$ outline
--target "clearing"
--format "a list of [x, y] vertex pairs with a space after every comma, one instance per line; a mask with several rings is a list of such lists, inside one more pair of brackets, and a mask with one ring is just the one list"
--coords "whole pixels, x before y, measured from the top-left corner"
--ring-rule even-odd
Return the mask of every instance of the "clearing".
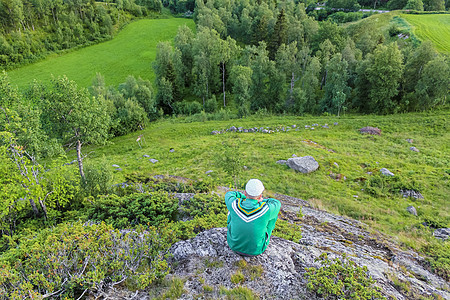
[[195, 25], [192, 19], [171, 18], [167, 19], [145, 19], [134, 22], [128, 25], [117, 34], [112, 40], [63, 54], [54, 54], [44, 60], [7, 72], [12, 83], [22, 88], [26, 87], [35, 79], [45, 83], [50, 81], [52, 75], [57, 76], [65, 75], [70, 79], [75, 81], [80, 86], [86, 87], [90, 86], [93, 78], [98, 71], [104, 76], [107, 85], [117, 85], [124, 82], [128, 75], [139, 76], [152, 82], [154, 81], [154, 74], [151, 63], [155, 58], [157, 44], [161, 41], [172, 41], [177, 32], [179, 26], [186, 25], [195, 30]]

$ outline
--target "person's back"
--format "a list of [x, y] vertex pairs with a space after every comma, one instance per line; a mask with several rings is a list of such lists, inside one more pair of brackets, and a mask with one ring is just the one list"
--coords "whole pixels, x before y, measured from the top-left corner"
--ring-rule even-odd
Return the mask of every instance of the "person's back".
[[267, 199], [262, 199], [262, 193], [264, 188], [261, 182], [256, 179], [252, 179], [246, 184], [246, 194], [234, 191], [226, 193], [225, 198], [225, 202], [229, 211], [228, 218], [228, 222], [227, 241], [230, 248], [238, 254], [253, 256], [263, 253], [266, 249], [269, 243], [271, 234], [274, 228], [281, 205], [279, 201], [271, 198]]

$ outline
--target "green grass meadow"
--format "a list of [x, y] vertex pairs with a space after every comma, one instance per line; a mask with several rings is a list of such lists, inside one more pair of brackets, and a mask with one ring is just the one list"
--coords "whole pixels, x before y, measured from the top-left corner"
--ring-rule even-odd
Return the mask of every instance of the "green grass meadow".
[[414, 34], [421, 40], [428, 40], [432, 41], [438, 51], [446, 53], [450, 53], [450, 14], [437, 14], [423, 15], [405, 14], [401, 14], [401, 17], [405, 19], [409, 23], [412, 25]]
[[98, 71], [104, 76], [107, 85], [117, 85], [125, 81], [128, 75], [139, 76], [152, 82], [154, 81], [154, 75], [151, 63], [155, 58], [157, 44], [161, 41], [172, 41], [179, 26], [185, 24], [194, 30], [195, 25], [192, 19], [170, 18], [168, 19], [144, 19], [129, 24], [111, 40], [64, 54], [54, 54], [44, 60], [8, 72], [11, 82], [21, 88], [27, 87], [35, 79], [45, 82], [49, 82], [52, 76], [58, 76], [65, 75], [79, 85], [85, 87], [89, 87], [95, 75]]
[[[225, 148], [231, 145], [241, 158], [241, 185], [251, 178], [261, 178], [269, 193], [282, 193], [308, 200], [317, 207], [361, 220], [371, 225], [371, 227], [399, 237], [400, 241], [410, 244], [416, 243], [411, 237], [415, 234], [418, 225], [432, 217], [449, 225], [450, 163], [449, 151], [450, 139], [448, 120], [450, 116], [449, 110], [443, 112], [384, 116], [306, 117], [254, 117], [238, 120], [185, 123], [171, 119], [159, 121], [151, 124], [143, 131], [114, 139], [111, 144], [99, 147], [86, 147], [82, 152], [89, 153], [87, 161], [97, 164], [117, 165], [121, 167], [123, 171], [114, 171], [114, 183], [124, 182], [124, 173], [134, 173], [175, 175], [195, 179], [206, 179], [205, 171], [214, 170], [210, 175], [218, 184], [229, 185], [233, 181], [219, 164]], [[293, 154], [300, 156], [312, 155], [319, 162], [320, 168], [311, 174], [300, 174], [285, 166], [276, 164], [277, 160], [290, 158]], [[252, 133], [227, 133], [219, 135], [210, 135], [211, 130], [222, 130], [234, 125], [246, 128], [268, 126], [275, 127], [288, 126], [296, 124], [299, 131], [292, 129], [288, 132], [277, 132], [272, 134]], [[399, 191], [391, 192], [388, 187], [391, 183], [421, 191], [424, 199], [403, 198]], [[357, 129], [365, 126], [377, 126], [383, 131], [381, 136], [361, 135]], [[387, 168], [395, 174], [393, 183], [379, 174], [382, 167]], [[405, 209], [411, 205], [416, 206], [418, 217], [409, 214]], [[329, 130], [317, 125], [313, 131], [304, 127], [315, 123], [329, 125]], [[346, 179], [337, 180], [330, 177], [331, 173], [343, 175]], [[144, 139], [141, 149], [136, 140], [141, 133]], [[160, 161], [153, 165], [145, 155]], [[410, 151], [411, 145], [417, 147], [421, 152]], [[413, 145], [406, 142], [408, 138], [414, 139]], [[69, 160], [76, 155], [70, 152]], [[172, 147], [175, 152], [168, 152]]]

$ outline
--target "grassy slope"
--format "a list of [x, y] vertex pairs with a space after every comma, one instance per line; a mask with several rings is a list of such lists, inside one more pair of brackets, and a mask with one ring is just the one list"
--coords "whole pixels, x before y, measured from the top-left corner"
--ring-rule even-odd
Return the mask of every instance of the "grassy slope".
[[418, 15], [406, 14], [402, 14], [401, 17], [405, 19], [409, 23], [413, 26], [414, 30], [414, 34], [423, 40], [431, 40], [437, 49], [442, 52], [450, 53], [450, 15], [446, 14]]
[[172, 40], [176, 33], [179, 26], [185, 24], [194, 29], [196, 24], [190, 19], [170, 18], [168, 19], [146, 19], [137, 21], [128, 25], [112, 40], [61, 55], [53, 55], [42, 61], [10, 71], [8, 74], [12, 83], [17, 85], [21, 88], [25, 87], [35, 79], [46, 82], [50, 80], [52, 74], [56, 76], [65, 75], [70, 79], [75, 81], [81, 86], [86, 87], [90, 85], [96, 73], [100, 72], [105, 78], [107, 85], [117, 85], [125, 81], [128, 75], [140, 76], [153, 82], [154, 75], [151, 63], [155, 59], [157, 42]]
[[[307, 199], [319, 207], [368, 222], [374, 227], [390, 234], [397, 235], [406, 243], [414, 244], [415, 226], [421, 223], [428, 216], [436, 216], [442, 220], [448, 220], [450, 213], [448, 204], [450, 163], [449, 153], [450, 137], [448, 125], [449, 110], [431, 114], [410, 114], [394, 116], [351, 116], [338, 118], [334, 117], [270, 117], [197, 123], [177, 123], [170, 120], [156, 122], [141, 132], [114, 139], [113, 144], [101, 147], [91, 147], [84, 149], [85, 153], [91, 152], [90, 159], [97, 162], [106, 161], [109, 165], [118, 164], [124, 171], [115, 173], [115, 182], [124, 180], [123, 174], [137, 171], [154, 174], [170, 174], [196, 179], [205, 178], [205, 170], [214, 170], [212, 176], [222, 184], [231, 183], [230, 177], [215, 163], [223, 150], [223, 142], [241, 142], [239, 152], [243, 160], [242, 164], [248, 167], [242, 175], [242, 183], [251, 178], [261, 178], [268, 190]], [[403, 198], [399, 193], [375, 197], [364, 191], [362, 180], [372, 178], [366, 172], [371, 171], [378, 175], [381, 167], [386, 167], [407, 183], [415, 181], [426, 199], [418, 201]], [[293, 154], [300, 156], [313, 155], [320, 164], [319, 170], [309, 175], [301, 174], [275, 163], [279, 159], [288, 159]], [[284, 126], [294, 124], [298, 125], [300, 130], [273, 134], [243, 133], [230, 133], [214, 136], [209, 132], [227, 128], [232, 125], [248, 127], [273, 126]], [[359, 134], [358, 129], [367, 125], [380, 127], [383, 131], [382, 136], [368, 136]], [[338, 126], [330, 125], [330, 130], [318, 127], [314, 130], [305, 130], [304, 125], [331, 123], [337, 122]], [[347, 177], [347, 181], [337, 181], [329, 177], [330, 172], [341, 173]], [[414, 217], [405, 211], [408, 205], [415, 205], [420, 217]], [[135, 140], [140, 133], [144, 133], [145, 141], [141, 150]], [[414, 139], [414, 146], [420, 149], [419, 153], [411, 151], [407, 138]], [[154, 165], [142, 156], [146, 154], [160, 161]], [[303, 142], [311, 140], [334, 152]], [[176, 152], [170, 153], [169, 148], [174, 148]]]

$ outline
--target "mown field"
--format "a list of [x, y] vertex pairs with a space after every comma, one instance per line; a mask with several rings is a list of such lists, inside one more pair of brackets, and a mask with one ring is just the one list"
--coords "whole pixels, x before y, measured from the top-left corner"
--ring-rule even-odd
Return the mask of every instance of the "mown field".
[[413, 31], [416, 36], [422, 40], [431, 40], [435, 46], [437, 50], [442, 51], [440, 52], [450, 53], [450, 14], [439, 14], [421, 15], [405, 14], [401, 14], [401, 17], [405, 19], [409, 23], [413, 26]]
[[[450, 138], [448, 122], [450, 111], [443, 112], [384, 116], [307, 117], [279, 117], [261, 116], [238, 120], [185, 123], [171, 120], [159, 121], [150, 125], [143, 131], [114, 139], [110, 145], [83, 149], [91, 163], [108, 165], [114, 171], [113, 164], [119, 165], [122, 170], [115, 172], [114, 183], [124, 182], [124, 174], [134, 173], [175, 175], [196, 179], [207, 178], [206, 171], [212, 170], [211, 176], [218, 184], [227, 185], [233, 182], [221, 161], [234, 153], [240, 160], [239, 167], [242, 171], [240, 178], [241, 185], [251, 178], [261, 178], [270, 194], [276, 192], [302, 198], [321, 208], [364, 221], [375, 228], [398, 237], [399, 241], [411, 246], [418, 246], [424, 238], [431, 238], [432, 230], [418, 226], [424, 222], [449, 226], [450, 208], [448, 204], [448, 196], [450, 192]], [[277, 160], [290, 158], [293, 154], [300, 156], [312, 155], [320, 164], [319, 170], [308, 175], [297, 173], [285, 166], [276, 164]], [[227, 133], [219, 135], [210, 135], [211, 130], [222, 130], [231, 126], [256, 127], [286, 127], [296, 124], [298, 129], [270, 134], [254, 133]], [[378, 127], [383, 131], [381, 136], [361, 135], [357, 129], [368, 125]], [[421, 192], [425, 199], [417, 200], [402, 197], [400, 189], [412, 189]], [[380, 175], [380, 168], [387, 168], [394, 173], [394, 178]], [[405, 209], [412, 204], [417, 209], [418, 217], [409, 214]], [[139, 134], [143, 134], [142, 149], [136, 141]], [[315, 130], [305, 129], [305, 125], [311, 126], [316, 123]], [[149, 158], [158, 159], [157, 164], [150, 163]], [[409, 150], [413, 146], [417, 147], [420, 152]], [[414, 139], [413, 144], [408, 143], [405, 139]], [[322, 128], [325, 123], [331, 128]]]
[[86, 87], [90, 85], [96, 73], [100, 72], [104, 77], [107, 85], [117, 85], [125, 81], [128, 75], [140, 76], [153, 82], [154, 75], [151, 63], [155, 59], [157, 43], [161, 41], [172, 41], [179, 26], [185, 24], [191, 28], [196, 28], [193, 20], [177, 18], [167, 19], [146, 19], [137, 21], [128, 25], [111, 40], [106, 42], [60, 55], [53, 55], [42, 61], [7, 72], [12, 83], [23, 89], [35, 79], [45, 82], [50, 81], [52, 75], [56, 76], [65, 75], [70, 79], [76, 81], [78, 85]]

